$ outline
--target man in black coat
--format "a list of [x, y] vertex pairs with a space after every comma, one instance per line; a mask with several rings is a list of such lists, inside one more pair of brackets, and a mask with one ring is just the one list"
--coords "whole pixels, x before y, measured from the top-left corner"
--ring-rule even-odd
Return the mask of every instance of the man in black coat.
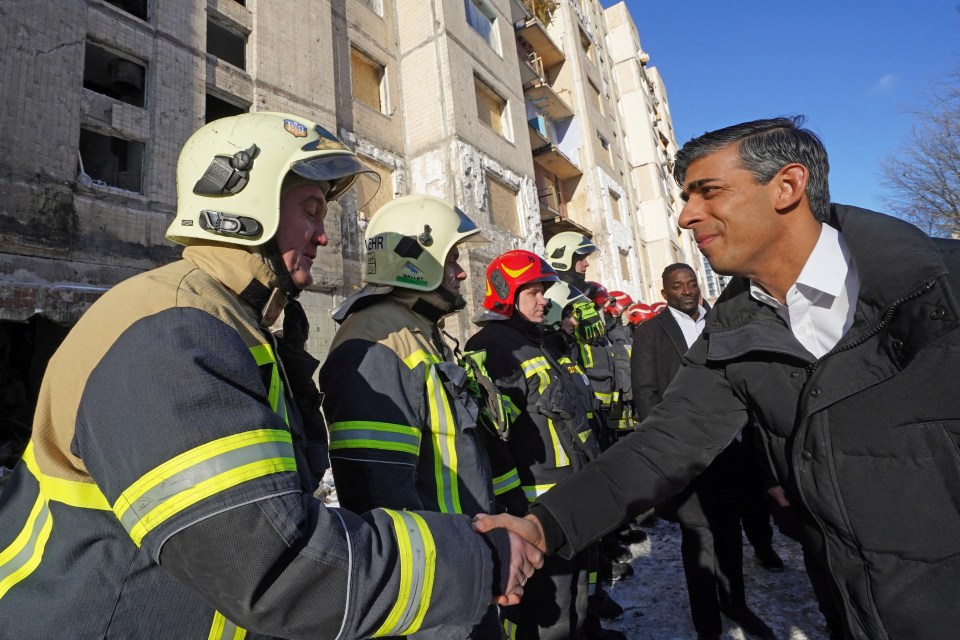
[[903, 220], [855, 207], [829, 203], [827, 150], [800, 118], [777, 118], [732, 125], [688, 141], [677, 155], [674, 172], [685, 202], [678, 224], [691, 232], [716, 273], [735, 276], [710, 312], [704, 332], [683, 358], [683, 365], [659, 404], [639, 429], [533, 503], [526, 519], [492, 515], [475, 523], [478, 529], [507, 526], [548, 552], [566, 555], [588, 544], [632, 513], [639, 513], [679, 492], [737, 436], [748, 413], [756, 417], [770, 464], [818, 557], [827, 569], [848, 638], [931, 640], [956, 637], [960, 618], [960, 379], [951, 373], [960, 370], [960, 241], [931, 238]]
[[[770, 639], [774, 637], [768, 626], [748, 608], [746, 604], [742, 563], [743, 555], [740, 522], [744, 495], [743, 456], [739, 442], [734, 441], [680, 494], [658, 507], [658, 514], [679, 523], [682, 535], [681, 552], [693, 623], [700, 640], [718, 640], [722, 631], [721, 611], [739, 624], [752, 637]], [[703, 330], [706, 311], [700, 303], [700, 290], [695, 272], [688, 264], [676, 263], [666, 267], [662, 275], [662, 296], [668, 305], [661, 313], [638, 327], [635, 334], [631, 358], [631, 371], [634, 405], [639, 419], [643, 421], [663, 398], [663, 394], [681, 366], [681, 358]]]

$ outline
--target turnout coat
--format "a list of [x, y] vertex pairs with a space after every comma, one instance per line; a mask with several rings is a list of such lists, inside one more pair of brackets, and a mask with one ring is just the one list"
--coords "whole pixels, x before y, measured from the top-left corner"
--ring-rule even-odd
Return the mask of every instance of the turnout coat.
[[861, 209], [833, 204], [830, 224], [842, 231], [858, 271], [861, 287], [852, 326], [830, 352], [818, 360], [803, 348], [772, 309], [750, 297], [748, 281], [736, 278], [725, 290], [663, 399], [639, 429], [569, 481], [558, 485], [531, 507], [545, 527], [549, 550], [568, 554], [616, 526], [626, 513], [643, 511], [681, 488], [731, 442], [750, 411], [758, 417], [767, 454], [829, 572], [850, 633], [857, 638], [937, 639], [955, 636], [960, 623], [960, 452], [960, 309], [957, 297], [960, 274], [960, 242], [932, 239], [904, 221]]

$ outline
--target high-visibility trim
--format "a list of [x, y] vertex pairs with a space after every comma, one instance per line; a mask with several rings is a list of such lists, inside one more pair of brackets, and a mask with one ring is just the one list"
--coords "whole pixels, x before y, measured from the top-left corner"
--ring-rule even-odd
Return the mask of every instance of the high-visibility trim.
[[608, 407], [611, 405], [612, 397], [612, 393], [608, 393], [596, 391], [593, 392], [595, 396], [601, 403], [604, 407]]
[[501, 395], [507, 424], [512, 424], [523, 414], [520, 410], [508, 395], [504, 393]]
[[236, 434], [215, 440], [185, 452], [149, 471], [124, 491], [113, 506], [114, 512], [135, 543], [139, 546], [143, 538], [152, 530], [176, 514], [204, 499], [250, 480], [277, 473], [296, 471], [291, 434], [283, 430], [261, 429]]
[[403, 358], [403, 362], [412, 370], [422, 363], [432, 364], [442, 362], [441, 358], [434, 354], [422, 349], [420, 349]]
[[426, 389], [431, 423], [430, 435], [434, 456], [434, 470], [438, 504], [441, 513], [463, 513], [459, 495], [458, 468], [458, 458], [455, 441], [457, 427], [446, 391], [440, 380], [435, 367], [427, 366]]
[[378, 630], [371, 637], [407, 635], [416, 632], [420, 628], [429, 606], [434, 584], [436, 564], [436, 549], [432, 534], [421, 516], [412, 512], [383, 509], [393, 522], [399, 554], [400, 582], [395, 604]]
[[108, 501], [97, 485], [91, 482], [81, 482], [62, 479], [43, 474], [40, 470], [35, 457], [33, 442], [31, 439], [23, 455], [23, 460], [31, 474], [35, 477], [40, 485], [40, 492], [46, 500], [52, 500], [73, 507], [101, 510], [110, 510], [111, 508]]
[[503, 628], [505, 632], [505, 636], [507, 640], [516, 640], [518, 628], [517, 624], [507, 619], [503, 619]]
[[537, 356], [521, 363], [521, 368], [524, 372], [525, 378], [530, 378], [534, 375], [538, 375], [539, 379], [538, 393], [542, 394], [550, 384], [550, 377], [548, 372], [550, 368], [549, 364], [546, 358], [542, 356]]
[[556, 484], [554, 482], [550, 484], [524, 485], [523, 490], [528, 500], [531, 501], [544, 494]]
[[361, 448], [394, 451], [418, 455], [420, 449], [421, 433], [419, 429], [405, 425], [371, 421], [343, 421], [330, 424], [330, 451]]
[[246, 630], [229, 621], [229, 620], [218, 611], [215, 613], [210, 632], [208, 635], [208, 640], [244, 640], [246, 637]]
[[271, 370], [271, 376], [268, 391], [268, 400], [272, 410], [282, 417], [285, 423], [289, 425], [289, 412], [284, 390], [284, 386], [280, 375], [279, 366], [270, 344], [266, 343], [249, 348], [258, 366], [272, 365]]
[[555, 461], [555, 466], [557, 467], [570, 466], [570, 461], [566, 453], [561, 444], [553, 420], [548, 417], [547, 424]]
[[585, 369], [592, 368], [594, 365], [592, 350], [589, 344], [580, 344], [581, 361]]
[[587, 592], [588, 596], [592, 596], [596, 594], [597, 590], [598, 572], [594, 571], [590, 571], [587, 576], [588, 582], [588, 587]]
[[520, 486], [520, 479], [516, 468], [512, 468], [506, 473], [493, 478], [493, 484], [494, 494], [497, 496], [504, 494], [513, 489]]
[[585, 443], [590, 437], [592, 432], [589, 428], [583, 431], [582, 431], [577, 434], [581, 441], [581, 442]]
[[24, 527], [11, 544], [0, 553], [0, 599], [11, 588], [31, 574], [40, 563], [45, 546], [51, 533], [53, 521], [47, 501], [41, 491], [35, 501]]

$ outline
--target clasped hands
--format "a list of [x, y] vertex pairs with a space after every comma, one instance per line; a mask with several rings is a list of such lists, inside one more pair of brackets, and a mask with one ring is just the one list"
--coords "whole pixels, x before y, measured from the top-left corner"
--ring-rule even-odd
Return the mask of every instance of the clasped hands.
[[504, 528], [508, 533], [511, 550], [507, 587], [504, 594], [494, 598], [492, 603], [505, 606], [518, 604], [523, 594], [524, 586], [535, 570], [542, 567], [546, 544], [543, 530], [537, 518], [531, 514], [521, 518], [503, 513], [495, 515], [479, 514], [473, 520], [474, 529], [478, 532], [485, 533], [498, 528]]

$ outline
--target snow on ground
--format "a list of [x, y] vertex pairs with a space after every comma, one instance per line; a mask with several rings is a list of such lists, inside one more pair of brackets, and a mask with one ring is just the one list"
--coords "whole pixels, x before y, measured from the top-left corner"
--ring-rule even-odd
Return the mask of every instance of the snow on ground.
[[[626, 613], [618, 620], [604, 621], [603, 627], [619, 630], [632, 640], [692, 640], [697, 637], [691, 621], [680, 553], [680, 534], [678, 525], [660, 519], [654, 527], [646, 529], [649, 538], [644, 543], [630, 545], [635, 557], [630, 563], [635, 571], [634, 575], [606, 587], [609, 594], [624, 607]], [[744, 570], [747, 605], [770, 626], [779, 640], [826, 640], [827, 634], [805, 571], [799, 544], [774, 531], [774, 547], [787, 567], [783, 573], [768, 572], [754, 561], [752, 548], [744, 538]], [[744, 640], [745, 636], [736, 624], [724, 619], [723, 639]]]

